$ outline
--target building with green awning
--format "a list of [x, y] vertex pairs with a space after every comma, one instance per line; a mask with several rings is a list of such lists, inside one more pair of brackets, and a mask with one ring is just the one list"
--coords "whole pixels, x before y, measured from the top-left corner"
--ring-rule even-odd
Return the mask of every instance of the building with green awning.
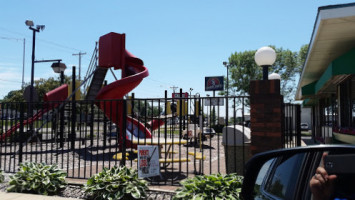
[[319, 7], [306, 58], [300, 79], [298, 85], [296, 95], [296, 100], [303, 100], [303, 106], [312, 108], [312, 131], [313, 137], [324, 143], [331, 143], [335, 141], [340, 141], [344, 142], [342, 137], [346, 136], [346, 143], [355, 143], [355, 3], [344, 4]]

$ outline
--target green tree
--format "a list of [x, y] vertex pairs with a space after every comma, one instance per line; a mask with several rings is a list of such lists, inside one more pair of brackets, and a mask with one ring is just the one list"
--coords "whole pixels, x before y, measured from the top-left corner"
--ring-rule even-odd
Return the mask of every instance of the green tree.
[[[56, 88], [60, 85], [60, 78], [55, 78], [51, 77], [47, 79], [40, 78], [42, 79], [36, 80], [34, 82], [34, 86], [37, 92], [39, 101], [43, 101], [43, 98], [46, 93]], [[2, 102], [24, 102], [25, 100], [23, 96], [24, 92], [24, 89], [19, 89], [21, 90], [14, 90], [9, 92], [4, 98]], [[71, 79], [70, 77], [65, 76], [64, 82], [67, 83], [69, 83]], [[26, 83], [26, 86], [30, 85], [30, 83]]]
[[134, 114], [139, 116], [144, 119], [146, 117], [150, 120], [151, 117], [155, 117], [160, 115], [164, 108], [160, 105], [161, 106], [154, 106], [153, 103], [154, 102], [137, 99], [134, 99], [136, 100], [133, 100], [134, 104], [133, 110]]
[[[302, 70], [302, 67], [304, 63], [308, 48], [308, 45], [303, 45], [299, 52], [292, 52], [291, 50], [270, 46], [277, 52], [277, 57], [275, 63], [269, 69], [269, 73], [273, 72], [278, 73], [281, 77], [281, 93], [284, 97], [285, 101], [289, 101], [293, 100], [296, 89], [296, 83]], [[249, 95], [249, 85], [251, 80], [262, 80], [262, 67], [258, 66], [255, 62], [254, 57], [256, 50], [250, 50], [248, 51], [240, 52], [236, 52], [232, 54], [229, 58], [229, 71], [230, 75], [229, 82], [229, 89], [228, 87], [229, 94], [240, 95], [240, 96]], [[224, 91], [219, 94], [225, 94], [226, 91]]]

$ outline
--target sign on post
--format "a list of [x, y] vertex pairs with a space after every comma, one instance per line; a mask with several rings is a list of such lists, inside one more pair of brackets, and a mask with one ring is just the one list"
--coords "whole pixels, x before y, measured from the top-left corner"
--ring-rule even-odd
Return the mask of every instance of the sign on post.
[[224, 90], [224, 77], [222, 76], [217, 76], [215, 77], [205, 77], [205, 91], [220, 91]]
[[138, 145], [138, 177], [141, 178], [149, 177], [158, 176], [160, 175], [159, 154], [159, 149], [158, 145]]

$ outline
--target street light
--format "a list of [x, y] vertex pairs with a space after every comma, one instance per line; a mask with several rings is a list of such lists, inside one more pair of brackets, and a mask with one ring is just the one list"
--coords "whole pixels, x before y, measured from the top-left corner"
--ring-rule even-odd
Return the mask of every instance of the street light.
[[228, 93], [229, 87], [229, 77], [228, 76], [229, 66], [228, 62], [224, 61], [223, 64], [227, 69], [227, 78], [226, 76], [227, 80], [225, 81], [227, 81], [226, 86], [226, 91], [227, 89], [226, 94], [226, 95], [228, 98], [229, 92]]
[[[33, 109], [32, 102], [33, 104], [34, 84], [34, 72], [35, 54], [35, 42], [36, 32], [40, 32], [41, 30], [43, 31], [45, 27], [44, 25], [37, 25], [35, 29], [34, 26], [33, 28], [34, 24], [32, 20], [26, 20], [25, 23], [29, 28], [29, 29], [33, 31], [32, 49], [32, 53], [31, 76], [31, 82], [30, 89], [29, 108], [29, 116], [33, 116]], [[30, 128], [31, 132], [33, 130], [33, 126], [31, 123]]]
[[33, 26], [34, 26], [34, 22], [31, 20], [26, 20], [25, 23], [29, 28], [29, 29], [33, 31], [32, 49], [32, 57], [31, 74], [31, 80], [30, 97], [30, 103], [32, 103], [33, 97], [34, 78], [34, 72], [35, 54], [35, 44], [36, 32], [44, 31], [45, 25], [37, 25], [35, 29]]
[[193, 90], [193, 88], [190, 88], [190, 100], [189, 98], [190, 102], [190, 112], [192, 112], [192, 108], [191, 103], [192, 105], [192, 98], [191, 100], [192, 95], [191, 97], [191, 93]]
[[229, 92], [229, 78], [228, 76], [229, 66], [228, 62], [224, 61], [223, 64], [227, 69], [227, 80], [226, 89], [227, 87], [226, 96], [226, 122], [225, 122], [227, 127], [228, 123], [228, 110], [229, 108], [228, 105], [229, 107], [228, 103], [229, 99], [228, 98], [229, 94], [228, 90]]
[[263, 80], [268, 80], [268, 67], [269, 67], [274, 64], [274, 63], [276, 59], [276, 54], [275, 50], [269, 47], [260, 47], [255, 54], [255, 61], [257, 65], [263, 67]]
[[60, 81], [61, 85], [64, 84], [64, 72], [66, 68], [66, 66], [63, 62], [62, 64], [59, 60], [59, 62], [54, 62], [51, 66], [54, 72], [56, 73], [60, 73]]

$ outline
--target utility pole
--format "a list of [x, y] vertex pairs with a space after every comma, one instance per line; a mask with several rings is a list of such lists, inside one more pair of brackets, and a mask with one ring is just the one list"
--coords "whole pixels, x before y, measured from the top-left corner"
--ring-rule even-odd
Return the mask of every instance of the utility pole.
[[[22, 71], [22, 83], [21, 88], [24, 88], [25, 82], [24, 84], [24, 79], [25, 63], [25, 38], [23, 38], [23, 62]], [[9, 40], [15, 40], [17, 41], [22, 40], [22, 39], [17, 38], [13, 38], [5, 37], [0, 36], [0, 39]]]
[[170, 87], [173, 91], [174, 94], [177, 88], [178, 90], [178, 87], [176, 86], [171, 86], [173, 87]]
[[71, 54], [74, 56], [79, 56], [79, 81], [81, 81], [81, 56], [86, 55], [86, 51], [85, 53], [82, 53], [80, 50], [80, 52], [76, 54]]
[[23, 42], [23, 62], [22, 77], [22, 87], [21, 88], [23, 89], [25, 85], [24, 78], [25, 64], [25, 44], [26, 42], [24, 37]]

